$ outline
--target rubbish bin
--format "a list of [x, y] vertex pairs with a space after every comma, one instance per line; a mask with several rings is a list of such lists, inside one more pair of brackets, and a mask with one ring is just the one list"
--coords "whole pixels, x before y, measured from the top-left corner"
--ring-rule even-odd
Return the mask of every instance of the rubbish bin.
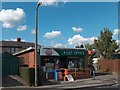
[[54, 72], [54, 79], [57, 80], [57, 73], [55, 69]]
[[62, 71], [60, 70], [54, 70], [54, 78], [57, 82], [58, 80], [58, 73]]

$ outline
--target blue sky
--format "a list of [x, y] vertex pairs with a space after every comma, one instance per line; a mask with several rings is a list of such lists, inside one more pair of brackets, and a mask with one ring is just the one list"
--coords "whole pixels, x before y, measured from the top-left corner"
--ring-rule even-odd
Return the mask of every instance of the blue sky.
[[[96, 38], [100, 35], [100, 31], [104, 28], [106, 27], [110, 29], [113, 33], [113, 38], [117, 40], [119, 30], [118, 29], [118, 3], [116, 2], [68, 2], [64, 3], [56, 3], [44, 4], [43, 2], [43, 5], [39, 7], [39, 33], [38, 40], [39, 44], [46, 45], [44, 46], [64, 47], [73, 47], [77, 45], [88, 43], [93, 43], [94, 38]], [[16, 38], [21, 37], [23, 41], [34, 42], [35, 38], [35, 32], [34, 34], [35, 26], [35, 14], [36, 2], [14, 2], [7, 3], [9, 2], [3, 2], [2, 5], [2, 9], [0, 13], [1, 15], [0, 21], [2, 22], [2, 40], [16, 40]]]

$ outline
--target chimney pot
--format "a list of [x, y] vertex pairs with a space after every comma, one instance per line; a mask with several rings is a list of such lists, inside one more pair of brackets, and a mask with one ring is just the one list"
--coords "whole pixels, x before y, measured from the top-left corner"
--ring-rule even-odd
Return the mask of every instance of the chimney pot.
[[17, 38], [17, 42], [21, 42], [21, 38]]

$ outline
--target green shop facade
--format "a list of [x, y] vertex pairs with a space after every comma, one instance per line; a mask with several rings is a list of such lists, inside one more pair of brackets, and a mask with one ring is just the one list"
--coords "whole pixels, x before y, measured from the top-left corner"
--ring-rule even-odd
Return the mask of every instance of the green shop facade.
[[[76, 76], [78, 77], [80, 76], [77, 74], [83, 73], [82, 71], [84, 68], [84, 72], [86, 68], [87, 70], [88, 68], [88, 54], [86, 49], [74, 48], [42, 48], [40, 51], [40, 62], [44, 72], [46, 73], [46, 78], [48, 79], [52, 79], [54, 76], [54, 70], [64, 69], [68, 69], [70, 71], [68, 72], [72, 72], [69, 74], [75, 74], [72, 76]], [[85, 75], [85, 71], [84, 73], [84, 75]]]

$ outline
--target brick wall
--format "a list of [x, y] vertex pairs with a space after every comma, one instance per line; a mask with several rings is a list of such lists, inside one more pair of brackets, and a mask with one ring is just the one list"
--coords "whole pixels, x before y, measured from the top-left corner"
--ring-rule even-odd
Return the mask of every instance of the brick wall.
[[[17, 56], [19, 59], [19, 64], [22, 65], [28, 65], [28, 67], [33, 68], [34, 68], [35, 64], [34, 66], [34, 57], [35, 59], [34, 54], [35, 56], [34, 51], [30, 51], [25, 53], [24, 53]], [[37, 61], [39, 62], [37, 62], [39, 66], [40, 62], [40, 55], [38, 55], [38, 60]]]
[[34, 64], [34, 51], [32, 52], [27, 53], [29, 54], [29, 67], [31, 67], [32, 68]]
[[28, 65], [29, 61], [29, 55], [30, 54], [27, 53], [17, 56], [19, 59], [20, 65]]
[[113, 72], [120, 73], [120, 59], [116, 60], [99, 60], [98, 64], [99, 66], [99, 71], [103, 71], [102, 72], [106, 71]]

